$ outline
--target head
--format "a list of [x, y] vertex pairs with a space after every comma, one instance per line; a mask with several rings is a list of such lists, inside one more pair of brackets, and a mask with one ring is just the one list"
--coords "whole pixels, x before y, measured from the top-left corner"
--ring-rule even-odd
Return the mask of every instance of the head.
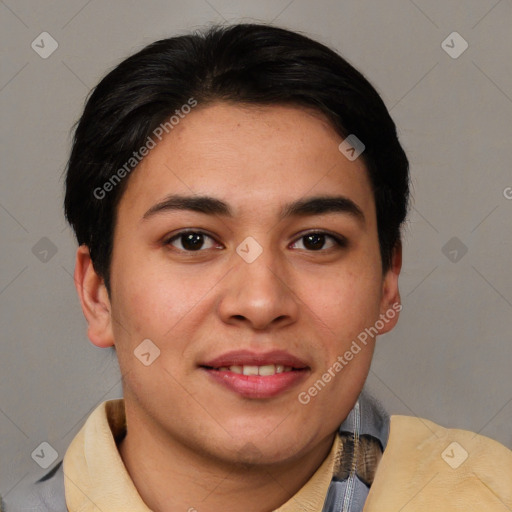
[[[67, 172], [65, 209], [78, 241], [76, 280], [92, 343], [102, 347], [115, 346], [122, 371], [127, 412], [161, 438], [226, 461], [254, 459], [254, 451], [245, 454], [243, 446], [255, 446], [260, 463], [275, 463], [306, 455], [321, 441], [329, 438], [354, 405], [369, 370], [376, 334], [387, 332], [396, 324], [401, 253], [400, 230], [406, 216], [408, 197], [408, 163], [397, 137], [395, 126], [377, 92], [360, 73], [332, 50], [299, 34], [270, 26], [240, 25], [155, 42], [116, 66], [93, 90], [77, 126]], [[352, 133], [366, 146], [361, 156], [350, 160], [338, 147]], [[238, 378], [239, 366], [251, 374], [257, 365], [262, 373], [293, 368], [278, 376]], [[145, 364], [136, 356], [144, 339], [143, 351], [151, 354]]]

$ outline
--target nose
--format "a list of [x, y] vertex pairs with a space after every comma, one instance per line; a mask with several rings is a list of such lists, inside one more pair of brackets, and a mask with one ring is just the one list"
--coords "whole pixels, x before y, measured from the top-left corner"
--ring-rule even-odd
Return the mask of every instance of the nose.
[[279, 266], [276, 258], [272, 257], [269, 251], [265, 251], [256, 260], [249, 264], [242, 260], [235, 263], [235, 267], [229, 274], [224, 283], [224, 287], [218, 307], [218, 311], [222, 321], [228, 324], [241, 326], [245, 325], [254, 330], [267, 330], [279, 327], [284, 327], [295, 322], [298, 318], [300, 302], [294, 291], [291, 278], [284, 270], [283, 266]]

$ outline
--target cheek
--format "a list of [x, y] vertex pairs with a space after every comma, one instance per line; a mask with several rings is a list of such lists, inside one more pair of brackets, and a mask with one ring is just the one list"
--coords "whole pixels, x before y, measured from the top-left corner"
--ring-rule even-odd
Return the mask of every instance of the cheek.
[[198, 314], [204, 314], [211, 305], [211, 291], [219, 277], [215, 275], [211, 276], [204, 272], [192, 272], [187, 268], [182, 272], [163, 262], [152, 262], [149, 258], [147, 261], [119, 266], [113, 282], [113, 314], [115, 318], [116, 340], [127, 340], [130, 346], [137, 344], [147, 338], [168, 349], [172, 340], [172, 347], [178, 349], [179, 340], [188, 338], [189, 331], [194, 327]]
[[367, 327], [375, 322], [378, 318], [380, 309], [381, 287], [379, 274], [371, 271], [342, 271], [321, 282], [316, 280], [309, 283], [305, 295], [309, 299], [304, 301], [315, 314], [319, 322], [323, 322], [332, 335], [341, 341], [351, 340]]

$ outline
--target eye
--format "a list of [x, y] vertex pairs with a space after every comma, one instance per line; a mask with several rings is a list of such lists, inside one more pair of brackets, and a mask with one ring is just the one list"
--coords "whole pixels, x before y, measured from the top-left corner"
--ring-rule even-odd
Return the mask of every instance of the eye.
[[182, 251], [197, 251], [215, 248], [219, 248], [219, 244], [210, 236], [205, 233], [198, 231], [182, 231], [165, 241], [165, 245], [170, 245]]
[[311, 232], [302, 236], [291, 244], [290, 248], [311, 251], [318, 251], [325, 250], [337, 247], [346, 247], [347, 243], [343, 237], [339, 237], [323, 232]]

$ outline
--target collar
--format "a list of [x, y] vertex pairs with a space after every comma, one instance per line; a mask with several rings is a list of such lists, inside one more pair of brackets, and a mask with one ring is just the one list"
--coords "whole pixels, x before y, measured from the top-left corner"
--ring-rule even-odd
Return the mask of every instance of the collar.
[[[144, 512], [151, 512], [138, 493], [126, 469], [117, 448], [117, 443], [126, 433], [126, 422], [123, 399], [105, 401], [95, 409], [70, 445], [64, 457], [64, 471], [66, 501], [70, 511], [91, 512], [97, 510]], [[328, 456], [306, 484], [300, 490], [275, 512], [315, 512], [321, 509], [335, 469], [336, 461], [340, 459], [341, 439], [337, 435]]]

